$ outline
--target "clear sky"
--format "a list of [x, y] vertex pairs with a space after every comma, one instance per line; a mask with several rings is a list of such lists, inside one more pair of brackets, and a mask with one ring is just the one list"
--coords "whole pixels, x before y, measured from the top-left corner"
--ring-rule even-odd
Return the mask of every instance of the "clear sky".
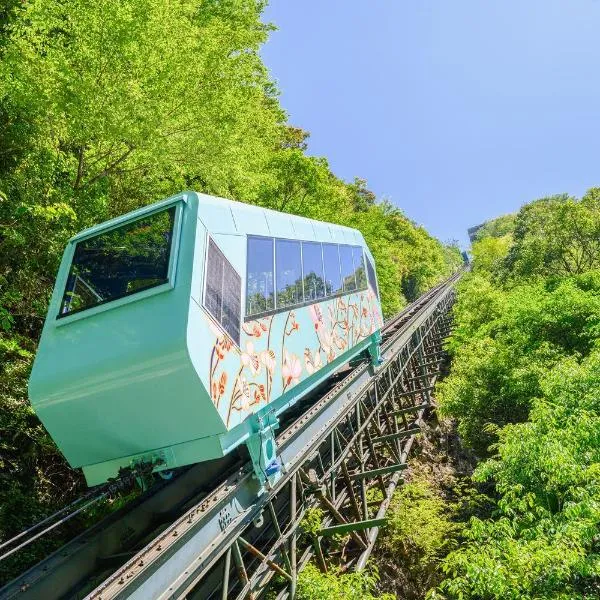
[[386, 197], [441, 240], [456, 239], [467, 245], [466, 229], [489, 218], [514, 211], [525, 202], [550, 194], [566, 192], [580, 197], [591, 186], [600, 184], [600, 0], [271, 0], [264, 19], [278, 26], [261, 53], [282, 92], [281, 100], [293, 124], [310, 131], [309, 153], [327, 158], [334, 173], [347, 180], [362, 176], [379, 197]]

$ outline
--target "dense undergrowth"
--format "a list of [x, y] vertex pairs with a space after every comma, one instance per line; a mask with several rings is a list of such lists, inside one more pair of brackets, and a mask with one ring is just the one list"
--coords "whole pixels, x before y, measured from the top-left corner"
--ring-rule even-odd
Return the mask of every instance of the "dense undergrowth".
[[[364, 181], [343, 182], [330, 171], [327, 160], [306, 154], [308, 133], [289, 124], [278, 99], [277, 90], [258, 53], [272, 27], [261, 22], [264, 0], [207, 0], [170, 3], [159, 0], [109, 0], [99, 3], [76, 0], [8, 0], [0, 10], [0, 540], [8, 537], [74, 498], [85, 487], [80, 473], [69, 468], [28, 405], [26, 384], [65, 240], [84, 228], [188, 188], [279, 210], [360, 228], [375, 257], [384, 313], [391, 314], [452, 271], [461, 261], [457, 247], [444, 246], [390, 203], [377, 200]], [[0, 565], [0, 582], [32, 562], [40, 554], [25, 551]]]

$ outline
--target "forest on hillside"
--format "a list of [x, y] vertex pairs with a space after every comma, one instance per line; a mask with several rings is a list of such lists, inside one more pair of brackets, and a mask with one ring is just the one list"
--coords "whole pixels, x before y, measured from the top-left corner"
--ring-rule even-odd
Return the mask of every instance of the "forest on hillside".
[[[346, 182], [332, 174], [326, 159], [307, 153], [309, 133], [289, 123], [279, 101], [277, 85], [261, 61], [259, 51], [273, 27], [262, 21], [263, 0], [213, 0], [169, 2], [162, 0], [107, 0], [98, 4], [78, 0], [6, 0], [0, 10], [0, 539], [6, 539], [76, 497], [85, 487], [80, 473], [70, 469], [33, 413], [27, 400], [27, 381], [62, 251], [68, 238], [80, 230], [186, 189], [194, 190], [360, 229], [375, 257], [384, 312], [390, 315], [462, 264], [458, 248], [437, 241], [390, 202], [378, 200], [362, 179]], [[26, 550], [0, 567], [3, 578], [35, 560], [38, 554]]]
[[472, 246], [472, 269], [459, 281], [453, 331], [447, 345], [451, 359], [449, 374], [436, 388], [438, 411], [420, 437], [420, 450], [411, 461], [406, 481], [392, 502], [371, 570], [364, 574], [324, 575], [312, 568], [302, 574], [301, 600], [379, 598], [443, 600], [589, 600], [600, 597], [600, 289], [600, 188], [592, 188], [580, 199], [563, 194], [525, 204], [517, 214], [503, 216], [484, 224]]

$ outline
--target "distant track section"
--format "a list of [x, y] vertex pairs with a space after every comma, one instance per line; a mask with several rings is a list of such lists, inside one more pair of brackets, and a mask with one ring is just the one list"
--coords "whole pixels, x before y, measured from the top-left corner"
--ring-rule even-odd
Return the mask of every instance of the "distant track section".
[[[431, 394], [444, 354], [441, 345], [449, 330], [448, 312], [454, 299], [453, 286], [459, 273], [418, 299], [384, 325], [382, 352], [385, 363], [374, 372], [366, 363], [343, 369], [325, 385], [286, 414], [277, 443], [284, 473], [273, 489], [257, 496], [257, 485], [243, 453], [191, 467], [175, 479], [117, 511], [0, 590], [0, 600], [86, 598], [102, 600], [113, 598], [181, 598], [198, 599], [257, 598], [276, 574], [285, 584], [278, 597], [294, 597], [298, 570], [316, 553], [317, 562], [325, 566], [323, 556], [334, 533], [349, 536], [344, 552], [349, 568], [362, 568], [371, 553], [392, 494], [399, 481], [423, 415], [431, 403]], [[319, 506], [326, 514], [321, 531], [298, 556], [298, 527], [307, 509]], [[371, 488], [380, 489], [382, 500], [375, 507], [369, 497]]]

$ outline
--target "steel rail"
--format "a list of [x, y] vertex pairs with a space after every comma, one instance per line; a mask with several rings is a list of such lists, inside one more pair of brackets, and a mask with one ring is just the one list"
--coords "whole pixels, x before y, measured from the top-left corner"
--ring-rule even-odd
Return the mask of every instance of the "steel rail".
[[[230, 548], [234, 548], [234, 559], [238, 552], [237, 540], [242, 533], [283, 490], [302, 465], [350, 410], [355, 408], [357, 400], [373, 381], [381, 378], [382, 373], [372, 376], [367, 365], [359, 367], [305, 413], [290, 427], [276, 438], [283, 467], [282, 477], [272, 489], [257, 497], [257, 484], [247, 466], [226, 480], [201, 502], [189, 510], [89, 595], [89, 599], [131, 598], [138, 599], [183, 597], [192, 592], [195, 586]], [[418, 305], [400, 330], [383, 345], [382, 353], [387, 362], [395, 356], [422, 324], [437, 310], [440, 303], [450, 292], [453, 279], [426, 298], [424, 305]], [[249, 579], [238, 565], [242, 581]]]
[[[229, 572], [235, 535], [231, 532], [243, 529], [267, 505], [272, 508], [269, 500], [278, 494], [290, 478], [294, 479], [298, 468], [306, 454], [306, 427], [313, 433], [331, 417], [333, 404], [342, 410], [372, 379], [366, 365], [355, 367], [349, 375], [312, 406], [277, 438], [285, 468], [284, 478], [268, 494], [257, 500], [255, 485], [247, 468], [237, 468], [235, 473], [214, 490], [207, 489], [208, 482], [218, 480], [218, 473], [225, 470], [217, 464], [197, 464], [176, 481], [163, 486], [150, 498], [143, 498], [112, 515], [1, 590], [0, 598], [29, 600], [35, 598], [81, 597], [76, 590], [98, 570], [98, 561], [102, 554], [117, 554], [110, 560], [117, 562], [124, 559], [115, 550], [124, 538], [141, 539], [144, 531], [149, 532], [160, 507], [166, 507], [164, 518], [177, 513], [177, 506], [194, 503], [193, 507], [104, 582], [90, 597], [125, 597], [131, 595], [129, 590], [139, 589], [138, 598], [160, 597], [144, 595], [157, 577], [148, 576], [150, 569], [165, 564], [169, 565], [185, 556], [189, 559], [199, 555], [198, 536], [192, 534], [202, 522], [200, 538], [213, 536], [202, 549], [206, 561], [193, 561], [195, 577], [184, 570], [179, 573], [171, 598], [184, 589], [190, 591], [197, 579], [222, 556]], [[387, 356], [401, 332], [409, 331], [411, 324], [434, 300], [447, 293], [454, 279], [437, 286], [408, 306], [398, 315], [384, 323], [382, 352]], [[276, 549], [287, 544], [293, 557], [292, 579], [294, 588], [296, 567], [294, 531], [287, 528], [276, 533], [280, 540]], [[195, 538], [190, 553], [181, 552], [186, 536]], [[270, 553], [263, 562], [266, 566], [276, 558]], [[171, 542], [170, 536], [176, 543], [155, 544], [157, 539]], [[222, 597], [227, 597], [228, 589], [223, 584]], [[345, 393], [350, 393], [345, 402], [338, 402]], [[295, 488], [290, 494], [290, 502], [296, 492]], [[291, 512], [288, 505], [281, 510]], [[205, 566], [198, 571], [199, 563]], [[235, 562], [239, 563], [233, 550]], [[233, 467], [231, 459], [228, 466]]]

